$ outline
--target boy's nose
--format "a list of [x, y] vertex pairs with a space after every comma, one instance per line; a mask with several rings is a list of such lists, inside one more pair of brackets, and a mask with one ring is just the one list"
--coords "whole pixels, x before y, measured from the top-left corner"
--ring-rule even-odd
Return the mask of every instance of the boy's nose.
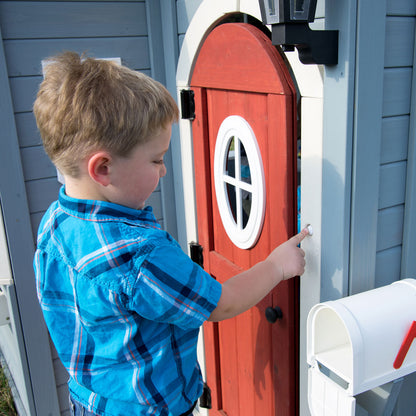
[[167, 171], [166, 167], [163, 163], [160, 173], [160, 177], [164, 177], [166, 175]]

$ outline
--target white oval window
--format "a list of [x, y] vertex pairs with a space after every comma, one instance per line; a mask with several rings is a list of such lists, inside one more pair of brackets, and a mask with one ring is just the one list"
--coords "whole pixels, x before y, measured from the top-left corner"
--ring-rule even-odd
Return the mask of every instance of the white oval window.
[[216, 142], [214, 160], [214, 173], [215, 189], [220, 216], [228, 236], [237, 247], [247, 250], [256, 244], [262, 229], [265, 212], [265, 184], [262, 160], [257, 140], [251, 127], [245, 119], [239, 116], [229, 116], [222, 123], [219, 129]]

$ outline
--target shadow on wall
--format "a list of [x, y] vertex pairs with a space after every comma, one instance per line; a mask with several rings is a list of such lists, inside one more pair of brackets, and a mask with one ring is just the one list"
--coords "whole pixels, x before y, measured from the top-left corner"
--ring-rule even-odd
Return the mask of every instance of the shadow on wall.
[[[348, 281], [344, 277], [348, 270], [343, 270], [347, 266], [349, 246], [349, 236], [344, 236], [340, 227], [339, 212], [345, 212], [349, 214], [349, 207], [344, 207], [345, 191], [345, 187], [350, 188], [350, 184], [345, 184], [336, 166], [325, 159], [321, 161], [322, 165], [322, 194], [323, 198], [322, 205], [321, 231], [322, 235], [321, 248], [321, 274], [320, 289], [321, 297], [320, 301], [325, 301], [338, 299], [348, 294]], [[349, 222], [349, 218], [344, 218], [344, 223]], [[319, 160], [313, 161], [308, 163], [319, 163]], [[322, 230], [330, 230], [325, 232]]]

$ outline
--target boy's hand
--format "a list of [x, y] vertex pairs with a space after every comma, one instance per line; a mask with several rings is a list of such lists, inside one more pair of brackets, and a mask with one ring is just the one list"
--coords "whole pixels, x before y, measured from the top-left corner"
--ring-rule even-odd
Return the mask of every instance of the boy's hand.
[[299, 276], [304, 273], [305, 263], [305, 252], [299, 247], [298, 247], [301, 242], [309, 233], [307, 226], [298, 234], [294, 236], [287, 241], [276, 248], [268, 257], [265, 261], [269, 261], [273, 263], [279, 274], [282, 280], [286, 280], [295, 276]]
[[305, 265], [305, 252], [298, 246], [301, 242], [309, 233], [308, 227], [278, 247], [263, 261], [258, 263], [251, 268], [225, 281], [222, 285], [222, 291], [220, 299], [216, 307], [209, 318], [212, 321], [219, 321], [233, 317], [247, 310], [258, 303], [262, 299], [276, 286], [283, 280], [299, 275], [303, 274]]

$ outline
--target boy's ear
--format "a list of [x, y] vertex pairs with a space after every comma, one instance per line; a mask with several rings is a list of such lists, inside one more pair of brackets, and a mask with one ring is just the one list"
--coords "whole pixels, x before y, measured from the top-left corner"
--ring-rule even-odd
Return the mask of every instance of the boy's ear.
[[99, 151], [90, 156], [88, 160], [88, 173], [92, 180], [104, 186], [108, 186], [111, 182], [111, 177], [110, 179], [112, 157], [108, 152], [104, 151]]

